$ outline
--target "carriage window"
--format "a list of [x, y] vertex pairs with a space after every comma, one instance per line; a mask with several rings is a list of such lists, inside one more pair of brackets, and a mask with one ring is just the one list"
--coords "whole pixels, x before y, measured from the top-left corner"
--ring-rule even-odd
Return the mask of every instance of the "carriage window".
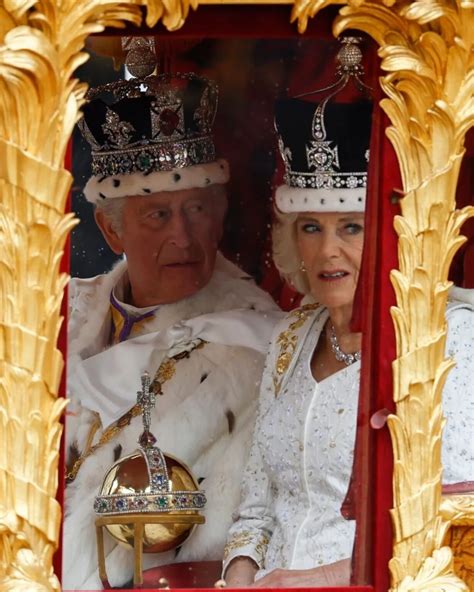
[[[74, 209], [81, 222], [72, 234], [70, 303], [67, 449], [68, 479], [64, 540], [63, 588], [117, 586], [168, 584], [172, 587], [210, 587], [223, 577], [235, 588], [258, 580], [270, 587], [370, 585], [371, 448], [368, 422], [373, 406], [368, 393], [359, 396], [362, 339], [359, 307], [366, 228], [367, 172], [378, 155], [370, 155], [371, 88], [375, 83], [375, 49], [364, 39], [341, 44], [327, 33], [300, 38], [89, 38], [91, 58], [78, 74], [93, 88], [83, 121], [73, 138]], [[344, 47], [355, 61], [361, 59], [356, 83], [337, 89], [336, 56]], [[129, 80], [146, 70], [155, 74], [154, 82]]]

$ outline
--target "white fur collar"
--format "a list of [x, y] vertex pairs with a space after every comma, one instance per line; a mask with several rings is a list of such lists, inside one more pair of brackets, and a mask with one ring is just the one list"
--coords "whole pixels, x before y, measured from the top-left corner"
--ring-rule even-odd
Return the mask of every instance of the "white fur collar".
[[[196, 294], [172, 304], [161, 305], [156, 314], [156, 323], [161, 329], [169, 327], [179, 321], [190, 319], [203, 314], [237, 309], [248, 308], [260, 311], [277, 310], [277, 306], [268, 294], [256, 286], [252, 278], [218, 253], [215, 270], [210, 282]], [[109, 273], [87, 279], [76, 279], [71, 281], [70, 292], [69, 356], [88, 357], [102, 350], [107, 344], [109, 325], [109, 299], [110, 293], [127, 269], [127, 261], [120, 261]]]

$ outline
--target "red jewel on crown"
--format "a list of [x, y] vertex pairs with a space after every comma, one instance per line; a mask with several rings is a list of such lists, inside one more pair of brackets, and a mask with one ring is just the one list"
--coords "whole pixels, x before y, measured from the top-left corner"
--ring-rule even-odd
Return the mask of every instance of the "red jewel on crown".
[[179, 124], [179, 118], [178, 114], [169, 108], [166, 108], [159, 114], [160, 130], [163, 134], [167, 136], [171, 136], [176, 129]]

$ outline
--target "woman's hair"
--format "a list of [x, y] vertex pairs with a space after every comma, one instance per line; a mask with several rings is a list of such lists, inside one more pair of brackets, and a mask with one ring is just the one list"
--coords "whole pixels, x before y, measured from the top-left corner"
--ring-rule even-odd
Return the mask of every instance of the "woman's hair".
[[282, 277], [287, 281], [299, 292], [305, 295], [310, 294], [310, 289], [306, 273], [301, 270], [301, 259], [298, 252], [296, 240], [296, 222], [298, 215], [297, 213], [283, 213], [276, 210], [272, 233], [272, 239], [273, 259], [276, 266]]
[[[97, 202], [95, 207], [102, 212], [107, 219], [111, 222], [113, 230], [120, 235], [123, 225], [123, 212], [127, 197], [120, 197], [118, 198], [108, 199]], [[212, 191], [212, 196], [215, 200], [215, 208], [214, 212], [218, 218], [218, 223], [222, 226], [226, 211], [227, 211], [227, 199], [226, 186], [222, 184], [214, 184], [209, 187]]]

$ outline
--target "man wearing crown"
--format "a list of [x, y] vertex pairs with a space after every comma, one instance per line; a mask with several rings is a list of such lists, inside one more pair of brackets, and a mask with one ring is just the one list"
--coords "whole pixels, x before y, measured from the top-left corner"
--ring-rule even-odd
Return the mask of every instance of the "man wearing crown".
[[[70, 403], [66, 431], [68, 475], [65, 511], [63, 585], [65, 589], [99, 589], [93, 503], [112, 464], [135, 450], [142, 423], [135, 404], [141, 374], [149, 372], [158, 396], [150, 417], [152, 430], [162, 450], [187, 464], [207, 496], [206, 521], [178, 551], [145, 556], [144, 568], [179, 561], [220, 560], [233, 510], [238, 506], [241, 474], [253, 425], [257, 393], [266, 350], [273, 327], [280, 314], [271, 298], [252, 283], [252, 279], [217, 252], [226, 208], [225, 185], [230, 175], [226, 161], [216, 159], [211, 130], [217, 103], [217, 89], [214, 82], [189, 74], [120, 82], [91, 92], [80, 128], [92, 147], [92, 173], [83, 193], [94, 204], [96, 222], [113, 252], [126, 256], [111, 272], [94, 278], [72, 280], [70, 291], [68, 386]], [[133, 576], [133, 552], [106, 538], [106, 564], [111, 586], [125, 585]], [[101, 91], [115, 94], [112, 102], [101, 99]]]

